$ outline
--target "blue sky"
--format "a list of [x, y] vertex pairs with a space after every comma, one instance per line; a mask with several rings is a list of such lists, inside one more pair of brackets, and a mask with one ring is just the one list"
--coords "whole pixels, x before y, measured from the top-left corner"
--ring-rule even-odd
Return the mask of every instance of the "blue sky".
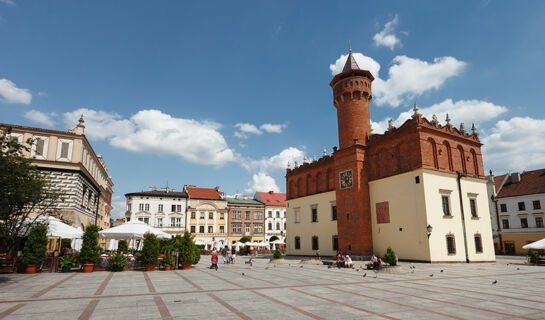
[[545, 40], [545, 1], [510, 2], [502, 1], [422, 1], [409, 3], [405, 1], [304, 2], [292, 1], [183, 2], [173, 1], [38, 1], [0, 0], [0, 122], [64, 130], [74, 127], [81, 112], [85, 114], [87, 135], [96, 152], [103, 155], [115, 184], [115, 212], [123, 211], [124, 193], [168, 185], [178, 189], [187, 184], [209, 187], [220, 186], [227, 195], [268, 188], [285, 191], [284, 171], [287, 161], [321, 155], [324, 147], [329, 151], [338, 143], [335, 108], [332, 104], [329, 83], [347, 53], [349, 39], [360, 67], [369, 69], [376, 76], [371, 114], [375, 132], [381, 132], [389, 117], [401, 125], [415, 100], [426, 117], [436, 113], [442, 122], [447, 111], [456, 127], [463, 121], [468, 129], [475, 121], [483, 143], [485, 167], [499, 174], [508, 171], [536, 169], [545, 166], [545, 118], [542, 113]]

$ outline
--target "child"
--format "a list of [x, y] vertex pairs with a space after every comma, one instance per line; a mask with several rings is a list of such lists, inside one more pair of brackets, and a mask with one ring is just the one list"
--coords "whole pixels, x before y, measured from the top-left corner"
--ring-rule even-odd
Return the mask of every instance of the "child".
[[217, 252], [214, 252], [211, 259], [212, 263], [211, 267], [209, 268], [211, 269], [215, 269], [217, 272], [218, 268], [218, 259]]
[[252, 254], [250, 257], [249, 263], [251, 268], [253, 266], [254, 258]]

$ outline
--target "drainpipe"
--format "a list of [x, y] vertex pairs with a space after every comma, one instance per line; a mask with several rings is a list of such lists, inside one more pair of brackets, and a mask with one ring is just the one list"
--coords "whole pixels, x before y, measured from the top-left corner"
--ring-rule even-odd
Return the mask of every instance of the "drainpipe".
[[464, 212], [463, 201], [461, 185], [461, 178], [463, 177], [467, 177], [467, 174], [464, 174], [457, 171], [457, 179], [458, 189], [460, 204], [461, 212], [462, 224], [463, 232], [464, 244], [466, 260], [466, 263], [469, 263], [468, 248], [467, 244], [466, 229], [465, 216]]
[[502, 254], [504, 253], [502, 237], [502, 228], [500, 222], [499, 215], [498, 204], [497, 200], [493, 195], [493, 199], [495, 206], [496, 217], [498, 230], [499, 242], [499, 246], [500, 254]]

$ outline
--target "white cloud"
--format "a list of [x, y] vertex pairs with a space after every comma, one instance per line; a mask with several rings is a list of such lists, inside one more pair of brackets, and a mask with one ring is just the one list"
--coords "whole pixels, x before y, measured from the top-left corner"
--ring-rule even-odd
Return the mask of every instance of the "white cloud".
[[261, 135], [263, 132], [258, 128], [255, 125], [247, 123], [238, 123], [234, 125], [234, 127], [239, 129], [234, 133], [235, 136], [239, 138], [246, 139], [248, 136], [248, 134], [252, 134]]
[[[453, 57], [446, 57], [434, 58], [432, 63], [405, 56], [397, 56], [393, 59], [392, 64], [388, 71], [389, 78], [385, 81], [379, 77], [380, 64], [373, 59], [360, 53], [352, 53], [355, 59], [361, 69], [369, 70], [375, 78], [373, 85], [373, 92], [374, 100], [377, 105], [388, 105], [396, 107], [421, 95], [430, 90], [437, 89], [443, 85], [446, 80], [461, 73], [466, 68], [466, 63]], [[346, 55], [342, 55], [334, 64], [330, 65], [330, 69], [333, 75], [341, 72], [347, 57]]]
[[38, 95], [42, 97], [47, 97], [48, 95], [46, 92], [40, 91], [39, 90]]
[[283, 128], [285, 128], [288, 126], [285, 124], [272, 124], [266, 123], [262, 125], [261, 125], [260, 129], [266, 132], [271, 133], [281, 133]]
[[247, 188], [243, 191], [247, 194], [253, 194], [257, 191], [264, 192], [272, 191], [276, 192], [280, 192], [280, 188], [277, 185], [274, 178], [262, 172], [257, 174], [253, 174], [252, 179], [248, 184]]
[[55, 124], [52, 118], [53, 117], [57, 115], [54, 113], [44, 113], [37, 110], [31, 110], [24, 112], [24, 117], [36, 123], [37, 123], [50, 127], [51, 127]]
[[15, 6], [15, 2], [12, 0], [0, 0], [0, 2], [11, 6]]
[[[505, 113], [508, 109], [504, 106], [496, 105], [489, 102], [475, 99], [469, 100], [461, 100], [454, 102], [450, 99], [446, 99], [429, 107], [419, 109], [419, 113], [431, 121], [433, 114], [436, 115], [440, 123], [445, 124], [446, 115], [448, 112], [452, 126], [459, 126], [460, 123], [465, 123], [467, 131], [470, 127], [473, 122], [478, 126], [480, 124], [495, 118]], [[400, 126], [413, 115], [412, 108], [399, 114], [397, 118], [393, 119], [395, 126]], [[372, 127], [375, 133], [382, 133], [388, 128], [388, 118], [378, 122], [372, 122]]]
[[283, 128], [288, 126], [284, 124], [274, 124], [266, 123], [260, 126], [259, 128], [255, 125], [248, 123], [238, 123], [233, 126], [238, 129], [234, 134], [234, 136], [243, 139], [247, 139], [249, 134], [261, 135], [265, 132], [270, 133], [281, 133]]
[[376, 46], [384, 46], [389, 48], [393, 51], [396, 46], [401, 46], [401, 42], [398, 37], [394, 34], [396, 25], [398, 24], [398, 15], [396, 14], [394, 18], [390, 21], [386, 23], [383, 30], [378, 33], [374, 35], [373, 39]]
[[491, 168], [497, 172], [517, 171], [539, 167], [540, 168], [545, 167], [545, 120], [541, 119], [535, 119], [528, 117], [515, 117], [508, 120], [504, 120], [498, 121], [495, 127], [491, 130], [489, 135], [480, 139], [483, 144], [483, 157], [486, 168]]
[[235, 160], [235, 154], [228, 146], [222, 134], [218, 131], [222, 125], [208, 121], [199, 121], [192, 119], [175, 118], [158, 110], [142, 110], [138, 112], [129, 119], [123, 119], [118, 113], [84, 109], [80, 109], [64, 114], [67, 127], [73, 127], [79, 117], [83, 112], [86, 126], [85, 133], [91, 138], [109, 140], [110, 144], [116, 147], [140, 153], [163, 154], [177, 155], [190, 162], [204, 164], [221, 165]]
[[290, 147], [283, 150], [278, 154], [275, 155], [268, 158], [263, 158], [259, 160], [247, 159], [241, 161], [241, 166], [250, 171], [253, 170], [261, 172], [267, 173], [280, 170], [286, 170], [288, 161], [293, 167], [294, 161], [303, 162], [304, 152], [294, 147]]
[[124, 198], [122, 196], [118, 195], [114, 195], [112, 199], [112, 205], [113, 209], [111, 213], [112, 220], [113, 219], [124, 218], [125, 216], [126, 206], [126, 202]]
[[28, 89], [24, 89], [18, 88], [13, 82], [9, 80], [4, 78], [5, 79], [0, 79], [0, 96], [4, 102], [8, 103], [29, 105], [32, 99], [32, 95]]

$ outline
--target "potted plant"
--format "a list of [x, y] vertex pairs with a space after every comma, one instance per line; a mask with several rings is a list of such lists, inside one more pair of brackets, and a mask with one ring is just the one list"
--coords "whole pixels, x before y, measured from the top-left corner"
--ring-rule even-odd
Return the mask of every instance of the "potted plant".
[[99, 255], [100, 249], [98, 245], [98, 226], [94, 225], [90, 225], [86, 227], [83, 237], [82, 245], [79, 257], [80, 262], [83, 264], [83, 272], [86, 273], [92, 272]]
[[536, 253], [529, 249], [527, 255], [530, 263], [535, 266], [536, 264], [537, 266], [538, 257]]
[[165, 271], [170, 271], [171, 269], [171, 267], [174, 262], [174, 261], [173, 257], [169, 254], [167, 254], [163, 259], [162, 261], [164, 265], [165, 269]]
[[396, 266], [397, 264], [397, 257], [395, 254], [395, 253], [391, 247], [389, 246], [387, 249], [386, 253], [383, 258], [382, 260], [385, 262], [386, 262], [391, 266]]
[[24, 246], [23, 253], [22, 261], [26, 266], [26, 273], [36, 273], [37, 267], [43, 263], [46, 259], [47, 245], [47, 226], [43, 225], [37, 225], [31, 228], [27, 239]]
[[277, 249], [276, 249], [273, 254], [273, 258], [276, 259], [281, 259], [282, 257], [282, 253]]
[[125, 255], [121, 254], [114, 254], [110, 259], [110, 264], [112, 271], [117, 272], [122, 271], [125, 266], [127, 261], [127, 257]]
[[148, 233], [144, 235], [144, 241], [141, 258], [144, 265], [146, 271], [153, 271], [157, 262], [160, 251], [160, 242], [154, 234]]
[[128, 252], [128, 244], [127, 240], [119, 240], [118, 245], [118, 251], [122, 253], [127, 252]]
[[70, 272], [71, 268], [75, 266], [76, 266], [77, 261], [75, 255], [71, 254], [66, 254], [61, 258], [60, 263], [59, 263], [62, 270], [62, 272], [67, 273], [65, 272]]
[[194, 244], [192, 235], [186, 231], [183, 236], [177, 236], [174, 247], [177, 252], [178, 250], [179, 256], [179, 261], [182, 265], [182, 270], [186, 270], [192, 267], [191, 265], [200, 259], [200, 252], [198, 248]]

